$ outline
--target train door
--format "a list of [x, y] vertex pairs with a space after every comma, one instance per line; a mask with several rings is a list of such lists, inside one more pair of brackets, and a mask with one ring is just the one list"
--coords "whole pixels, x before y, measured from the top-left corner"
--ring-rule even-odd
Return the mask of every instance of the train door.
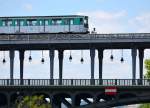
[[70, 28], [69, 26], [69, 32], [74, 32], [73, 19], [69, 19], [69, 24]]
[[65, 33], [69, 32], [70, 28], [69, 23], [69, 19], [68, 18], [64, 18], [63, 21], [64, 30], [62, 31]]

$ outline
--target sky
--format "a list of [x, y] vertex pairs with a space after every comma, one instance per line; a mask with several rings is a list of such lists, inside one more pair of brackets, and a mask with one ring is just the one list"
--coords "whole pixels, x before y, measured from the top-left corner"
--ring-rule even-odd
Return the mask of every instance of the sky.
[[[41, 16], [64, 15], [85, 15], [89, 16], [89, 30], [91, 31], [95, 26], [97, 33], [150, 33], [150, 0], [0, 0], [0, 17], [5, 16]], [[124, 63], [120, 63], [121, 51], [120, 49], [116, 50], [113, 50], [114, 59], [113, 63], [110, 59], [110, 50], [104, 50], [103, 69], [103, 78], [108, 79], [112, 79], [116, 78], [121, 79], [125, 79], [132, 78], [132, 70], [131, 51], [130, 49], [124, 50], [123, 49], [123, 53], [125, 61]], [[90, 79], [90, 55], [88, 50], [83, 51], [84, 62], [82, 65], [80, 62], [81, 54], [81, 50], [72, 51], [72, 55], [73, 59], [70, 63], [68, 59], [70, 51], [64, 51], [64, 58], [63, 79]], [[25, 51], [24, 70], [24, 78], [29, 79], [33, 79], [31, 78], [38, 79], [47, 79], [50, 77], [49, 72], [49, 51], [44, 51], [45, 64], [41, 64], [40, 59], [41, 61], [41, 51], [31, 51], [33, 60], [30, 62], [28, 61], [29, 51]], [[0, 78], [2, 79], [9, 78], [9, 54], [7, 50], [5, 53], [6, 61], [5, 65], [0, 62]], [[15, 55], [14, 78], [19, 78], [19, 59], [18, 52], [16, 50]], [[58, 78], [58, 54], [55, 50], [55, 61], [54, 74], [54, 78]], [[96, 50], [95, 65], [95, 78], [98, 78], [98, 58]], [[144, 59], [150, 58], [150, 50], [146, 48], [145, 52]], [[137, 53], [137, 78], [139, 78], [138, 56]], [[2, 51], [0, 53], [0, 60], [2, 61], [4, 55]]]

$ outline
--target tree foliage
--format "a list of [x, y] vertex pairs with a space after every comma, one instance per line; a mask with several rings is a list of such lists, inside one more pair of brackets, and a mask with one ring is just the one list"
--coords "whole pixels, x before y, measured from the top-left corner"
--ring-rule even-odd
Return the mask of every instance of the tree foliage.
[[150, 59], [146, 59], [145, 62], [144, 61], [146, 71], [145, 78], [150, 79]]
[[50, 103], [46, 101], [43, 95], [39, 95], [41, 96], [26, 96], [22, 98], [22, 99], [18, 101], [19, 100], [16, 101], [17, 107], [18, 108], [52, 108]]
[[143, 104], [138, 107], [140, 108], [150, 108], [150, 104], [149, 103], [147, 104]]
[[[150, 59], [146, 59], [144, 62], [145, 67], [146, 71], [146, 74], [143, 76], [147, 79], [150, 79]], [[150, 103], [146, 103], [148, 104], [144, 104], [140, 105], [140, 107], [138, 108], [150, 108]]]

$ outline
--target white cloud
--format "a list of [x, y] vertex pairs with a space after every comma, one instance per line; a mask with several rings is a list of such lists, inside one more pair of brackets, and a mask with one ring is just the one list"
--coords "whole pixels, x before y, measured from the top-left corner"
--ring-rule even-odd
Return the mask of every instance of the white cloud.
[[127, 12], [124, 10], [116, 12], [101, 11], [81, 12], [76, 13], [80, 15], [85, 15], [89, 16], [89, 19], [90, 29], [94, 27], [97, 29], [97, 32], [102, 33], [111, 33], [118, 32], [122, 32], [124, 31], [124, 27], [123, 27], [124, 25], [122, 24], [122, 20], [126, 15], [127, 17]]
[[131, 19], [129, 21], [130, 27], [131, 25], [134, 29], [135, 27], [135, 31], [140, 32], [150, 32], [150, 12], [149, 12], [147, 13], [146, 13], [138, 15]]
[[32, 4], [26, 3], [28, 4], [24, 4], [24, 6], [23, 6], [25, 10], [30, 11], [32, 11], [33, 7]]

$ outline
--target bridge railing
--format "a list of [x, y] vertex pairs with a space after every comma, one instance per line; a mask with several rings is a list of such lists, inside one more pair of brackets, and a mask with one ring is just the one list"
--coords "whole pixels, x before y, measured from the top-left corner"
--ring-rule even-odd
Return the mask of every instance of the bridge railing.
[[150, 86], [150, 79], [142, 79], [144, 80], [136, 79], [101, 79], [103, 80], [99, 79], [61, 79], [63, 80], [57, 79], [22, 79], [24, 80], [16, 79], [0, 79], [0, 86], [11, 86], [9, 85], [18, 86], [22, 85], [25, 86], [100, 86], [98, 85], [105, 86], [138, 86], [136, 85], [145, 86]]
[[35, 34], [20, 33], [16, 34], [0, 34], [0, 40], [13, 40], [26, 41], [41, 40], [93, 40], [97, 39], [95, 40], [101, 39], [99, 40], [104, 39], [113, 39], [111, 40], [116, 39], [141, 39], [145, 38], [146, 39], [150, 39], [150, 33], [122, 33], [106, 34], [45, 34], [47, 33], [41, 34]]

